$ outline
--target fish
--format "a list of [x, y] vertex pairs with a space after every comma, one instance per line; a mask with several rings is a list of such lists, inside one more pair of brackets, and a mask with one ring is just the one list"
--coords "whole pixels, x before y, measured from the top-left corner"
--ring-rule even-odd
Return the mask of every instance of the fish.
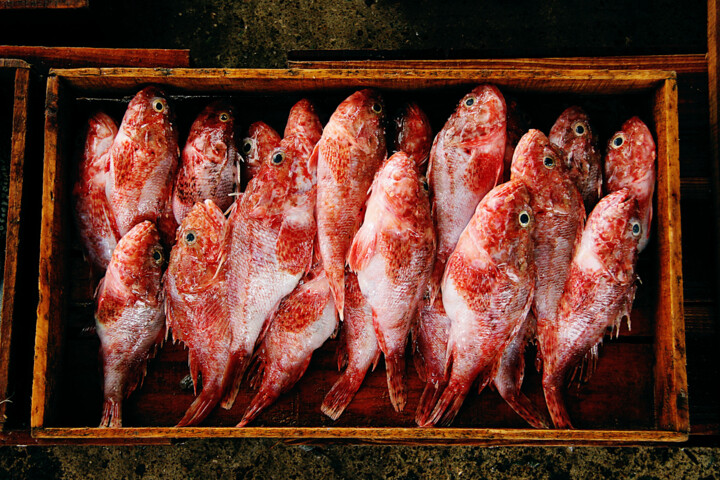
[[510, 180], [511, 174], [511, 166], [515, 148], [524, 134], [529, 130], [531, 122], [529, 115], [522, 108], [516, 99], [506, 97], [507, 115], [506, 144], [504, 160], [503, 178], [503, 182]]
[[73, 195], [75, 206], [74, 212], [84, 252], [94, 269], [99, 272], [105, 272], [120, 237], [115, 220], [106, 197], [106, 185], [109, 174], [109, 161], [108, 152], [118, 131], [117, 124], [113, 118], [102, 112], [97, 112], [89, 117], [84, 147], [79, 165], [77, 179], [73, 188]]
[[568, 167], [564, 160], [564, 152], [558, 147], [550, 143], [547, 137], [539, 130], [531, 129], [520, 141], [516, 149], [512, 165], [512, 179], [524, 182], [530, 193], [535, 223], [533, 234], [537, 275], [533, 304], [533, 311], [537, 324], [537, 343], [539, 351], [539, 363], [543, 357], [548, 335], [555, 327], [555, 316], [559, 300], [562, 294], [574, 251], [584, 228], [585, 212], [582, 197], [570, 176]]
[[227, 222], [222, 210], [210, 199], [195, 204], [183, 220], [178, 231], [177, 240], [171, 251], [167, 270], [164, 276], [164, 296], [167, 326], [175, 342], [180, 341], [188, 348], [188, 362], [195, 392], [197, 396], [198, 374], [202, 375], [202, 390], [177, 425], [181, 427], [198, 424], [208, 415], [221, 399], [224, 389], [224, 375], [230, 358], [231, 332], [228, 309], [226, 305], [227, 287], [224, 235]]
[[484, 84], [475, 88], [462, 99], [442, 129], [435, 137], [431, 151], [427, 177], [433, 202], [432, 217], [437, 229], [438, 244], [435, 264], [429, 290], [431, 302], [437, 296], [447, 260], [453, 251], [461, 233], [471, 219], [480, 200], [503, 179], [503, 163], [506, 147], [507, 110], [503, 95], [495, 85]]
[[625, 188], [629, 188], [639, 205], [642, 222], [643, 237], [638, 245], [639, 252], [645, 249], [649, 241], [653, 214], [652, 198], [654, 193], [656, 172], [656, 147], [652, 134], [646, 124], [639, 117], [632, 117], [625, 122], [620, 131], [616, 132], [608, 143], [604, 163], [604, 190], [606, 194]]
[[242, 152], [244, 161], [241, 165], [241, 180], [246, 185], [259, 171], [261, 166], [265, 161], [273, 150], [279, 146], [282, 139], [280, 135], [271, 127], [263, 122], [259, 121], [251, 124], [248, 130], [248, 135], [243, 139], [242, 146]]
[[229, 383], [221, 404], [226, 409], [231, 407], [263, 326], [269, 320], [282, 298], [291, 293], [305, 273], [309, 271], [313, 262], [313, 246], [317, 230], [314, 212], [317, 193], [316, 167], [311, 157], [312, 150], [322, 135], [322, 126], [312, 104], [307, 100], [302, 100], [292, 107], [282, 142], [265, 161], [256, 177], [252, 179], [243, 195], [231, 208], [226, 234], [226, 247], [228, 292], [227, 301], [232, 332], [231, 357], [226, 373]]
[[379, 346], [384, 355], [387, 380], [391, 403], [396, 411], [402, 411], [407, 401], [407, 392], [405, 382], [405, 352], [410, 329], [427, 286], [432, 269], [436, 245], [435, 231], [431, 218], [427, 182], [420, 177], [416, 163], [403, 152], [396, 152], [384, 163], [373, 182], [362, 225], [356, 234], [349, 250], [347, 263], [350, 270], [356, 273], [361, 292], [372, 309], [373, 323]]
[[182, 152], [180, 167], [175, 180], [172, 197], [172, 208], [176, 223], [179, 225], [190, 210], [198, 202], [210, 199], [223, 211], [227, 210], [233, 202], [232, 194], [235, 189], [237, 174], [236, 165], [240, 156], [235, 143], [235, 116], [233, 108], [226, 101], [215, 101], [204, 108], [192, 125]]
[[582, 196], [586, 212], [590, 212], [602, 194], [602, 153], [599, 148], [599, 138], [591, 124], [588, 114], [579, 106], [571, 106], [562, 112], [552, 127], [548, 136], [550, 142], [561, 148], [566, 154], [566, 162], [570, 169], [570, 174]]
[[402, 106], [393, 119], [394, 133], [393, 140], [394, 152], [403, 151], [416, 162], [421, 173], [424, 173], [424, 168], [428, 161], [429, 155], [433, 140], [431, 124], [427, 116], [417, 103], [413, 102], [408, 102]]
[[[112, 211], [115, 217], [120, 235], [124, 235], [135, 225], [145, 220], [155, 222], [161, 215], [171, 198], [173, 181], [177, 170], [179, 156], [178, 133], [174, 125], [174, 114], [163, 91], [154, 86], [148, 86], [136, 94], [130, 102], [114, 140], [108, 152], [110, 165], [106, 193]], [[167, 233], [170, 237], [174, 236], [175, 231]]]
[[316, 211], [318, 235], [318, 247], [323, 266], [330, 284], [338, 314], [342, 321], [344, 308], [344, 285], [346, 258], [354, 236], [362, 221], [362, 210], [368, 197], [368, 190], [378, 169], [386, 157], [386, 142], [383, 124], [385, 116], [381, 95], [372, 90], [366, 89], [355, 92], [343, 101], [332, 114], [313, 153], [317, 169], [317, 206]]
[[635, 271], [638, 255], [638, 246], [644, 236], [642, 211], [630, 188], [623, 188], [602, 198], [590, 214], [574, 257], [557, 312], [557, 326], [545, 349], [542, 384], [547, 405], [556, 428], [573, 428], [563, 398], [563, 389], [568, 373], [587, 355], [597, 356], [597, 348], [610, 327], [617, 332], [623, 318], [629, 319], [638, 279]]
[[161, 282], [163, 265], [165, 258], [157, 229], [151, 221], [145, 221], [136, 225], [118, 242], [106, 272], [97, 289], [97, 302], [95, 314], [96, 331], [100, 339], [100, 351], [103, 369], [103, 409], [100, 427], [122, 427], [122, 401], [140, 386], [146, 374], [148, 360], [153, 357], [165, 338], [165, 320]]
[[474, 381], [478, 379], [480, 391], [494, 378], [504, 351], [518, 333], [530, 309], [535, 286], [535, 268], [532, 232], [534, 225], [529, 193], [523, 182], [511, 181], [493, 188], [481, 201], [448, 261], [442, 284], [442, 298], [446, 313], [451, 320], [447, 351], [446, 372], [449, 380], [433, 410], [422, 425], [447, 424], [455, 418]]
[[338, 359], [338, 369], [346, 368], [324, 398], [321, 408], [322, 412], [333, 420], [337, 420], [352, 400], [359, 389], [369, 369], [374, 370], [379, 360], [380, 351], [373, 324], [372, 310], [360, 289], [356, 274], [346, 270], [345, 285], [345, 317], [341, 328]]
[[296, 287], [294, 291], [280, 303], [258, 348], [255, 361], [258, 366], [254, 381], [259, 384], [258, 392], [248, 406], [238, 427], [243, 427], [256, 418], [259, 413], [273, 403], [282, 394], [290, 390], [303, 376], [309, 365], [313, 352], [325, 343], [337, 329], [338, 322], [328, 282], [324, 273], [320, 267], [317, 272], [312, 272], [310, 276], [317, 275]]

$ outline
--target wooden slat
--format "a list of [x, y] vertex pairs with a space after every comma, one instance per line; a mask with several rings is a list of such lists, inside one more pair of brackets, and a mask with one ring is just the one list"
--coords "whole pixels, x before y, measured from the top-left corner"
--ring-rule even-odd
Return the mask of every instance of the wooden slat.
[[48, 68], [70, 68], [107, 66], [130, 67], [188, 67], [190, 63], [190, 52], [186, 49], [130, 49], [79, 47], [10, 46], [4, 44], [0, 49], [0, 57], [24, 59], [34, 65], [39, 64]]
[[89, 0], [2, 0], [0, 3], [0, 10], [5, 9], [68, 9], [87, 8], [89, 5]]
[[[354, 69], [358, 68], [381, 69], [432, 69], [436, 68], [467, 69], [489, 68], [496, 69], [522, 69], [535, 70], [539, 68], [558, 69], [603, 69], [608, 68], [634, 70], [672, 70], [679, 74], [690, 73], [704, 73], [707, 69], [706, 55], [698, 54], [670, 55], [559, 58], [555, 57], [536, 58], [500, 59], [413, 60], [324, 60], [320, 59], [298, 60], [287, 61], [289, 68], [318, 69]], [[338, 58], [342, 58], [342, 52], [330, 52], [325, 56]], [[302, 57], [304, 52], [293, 52], [291, 57]]]
[[671, 78], [656, 92], [655, 119], [658, 133], [658, 166], [657, 189], [658, 218], [659, 272], [660, 277], [658, 297], [657, 316], [661, 320], [656, 323], [655, 380], [655, 394], [659, 428], [689, 432], [685, 342], [683, 304], [680, 206], [680, 179], [675, 172], [679, 172], [679, 148], [677, 106], [677, 82]]
[[[710, 137], [709, 139], [711, 156], [709, 160], [712, 184], [714, 191], [713, 201], [715, 230], [715, 241], [720, 240], [720, 131], [718, 125], [720, 120], [719, 109], [720, 98], [718, 94], [720, 87], [720, 63], [719, 65], [720, 47], [718, 37], [718, 28], [720, 28], [720, 18], [719, 7], [716, 0], [708, 0], [708, 23], [707, 27], [708, 37], [708, 96]], [[715, 247], [715, 298], [720, 300], [720, 248]]]

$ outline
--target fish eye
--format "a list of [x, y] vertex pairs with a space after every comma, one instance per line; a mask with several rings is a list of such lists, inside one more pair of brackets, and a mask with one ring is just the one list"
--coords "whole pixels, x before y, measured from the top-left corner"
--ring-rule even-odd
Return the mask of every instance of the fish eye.
[[614, 148], [618, 148], [622, 146], [624, 144], [625, 140], [625, 135], [622, 133], [618, 133], [611, 141], [610, 147]]
[[377, 103], [374, 103], [371, 108], [373, 112], [377, 114], [381, 113], [383, 109], [381, 104]]
[[550, 169], [554, 168], [555, 164], [556, 163], [554, 158], [550, 156], [545, 156], [543, 160], [543, 164], [546, 168]]
[[230, 117], [228, 113], [224, 112], [221, 112], [219, 116], [220, 121], [224, 123], [228, 121], [229, 121]]
[[185, 234], [184, 239], [187, 245], [192, 245], [196, 242], [197, 238], [197, 234], [194, 230], [190, 230]]
[[642, 228], [639, 222], [638, 221], [634, 221], [632, 222], [631, 223], [631, 231], [633, 236], [636, 237], [640, 236], [641, 232], [642, 232]]
[[531, 219], [530, 215], [527, 211], [523, 210], [519, 215], [518, 219], [519, 223], [522, 228], [526, 228], [529, 224]]
[[159, 248], [155, 248], [152, 253], [152, 257], [154, 262], [159, 265], [163, 263], [163, 254], [161, 249]]
[[250, 153], [253, 147], [253, 140], [249, 138], [248, 138], [244, 140], [242, 148], [243, 152], [246, 154]]
[[574, 124], [572, 128], [575, 135], [579, 137], [579, 136], [583, 136], [587, 132], [587, 128], [585, 124], [579, 121]]
[[275, 153], [274, 153], [271, 159], [271, 162], [275, 165], [281, 165], [285, 158], [285, 156], [284, 152], [280, 151]]
[[165, 102], [163, 99], [157, 98], [152, 101], [152, 103], [153, 109], [157, 112], [161, 113], [165, 110], [166, 106]]
[[425, 192], [426, 190], [426, 193], [429, 189], [429, 185], [426, 178], [422, 176], [421, 180], [421, 184]]
[[474, 96], [470, 96], [464, 101], [464, 105], [468, 107], [470, 107], [475, 104], [476, 100]]

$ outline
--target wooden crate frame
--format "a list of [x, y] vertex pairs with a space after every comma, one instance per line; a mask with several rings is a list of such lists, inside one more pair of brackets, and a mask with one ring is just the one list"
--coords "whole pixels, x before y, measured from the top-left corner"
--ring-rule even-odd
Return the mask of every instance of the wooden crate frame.
[[[218, 437], [273, 437], [295, 442], [322, 442], [503, 445], [572, 444], [636, 444], [686, 441], [689, 429], [685, 360], [679, 200], [680, 196], [676, 77], [674, 72], [573, 69], [537, 69], [517, 70], [495, 69], [424, 69], [420, 70], [364, 69], [334, 70], [79, 69], [53, 71], [48, 81], [45, 138], [45, 156], [38, 313], [31, 422], [33, 436], [45, 440], [76, 439], [102, 442], [156, 439], [161, 442], [173, 439]], [[56, 379], [53, 371], [62, 343], [64, 294], [64, 250], [67, 177], [64, 138], [59, 134], [65, 97], [70, 90], [90, 96], [101, 93], [130, 94], [148, 83], [163, 85], [192, 94], [227, 94], [240, 92], [293, 93], [366, 86], [389, 90], [450, 87], [482, 82], [536, 92], [553, 92], [606, 95], [633, 92], [652, 92], [658, 151], [657, 201], [658, 287], [654, 326], [654, 407], [655, 428], [646, 430], [548, 430], [493, 428], [419, 428], [291, 427], [194, 427], [190, 428], [158, 427], [108, 429], [51, 427], [46, 424], [51, 411]]]

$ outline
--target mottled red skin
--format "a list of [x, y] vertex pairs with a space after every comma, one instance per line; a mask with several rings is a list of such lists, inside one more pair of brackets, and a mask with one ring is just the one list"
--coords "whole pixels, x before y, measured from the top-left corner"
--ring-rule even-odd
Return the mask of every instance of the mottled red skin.
[[263, 122], [255, 122], [249, 126], [248, 134], [244, 139], [241, 147], [244, 158], [241, 168], [241, 177], [243, 184], [247, 184], [259, 171], [262, 163], [266, 161], [271, 152], [279, 146], [282, 139], [278, 133], [271, 127]]
[[312, 354], [319, 347], [335, 332], [338, 323], [328, 283], [324, 273], [320, 272], [318, 276], [298, 286], [289, 296], [282, 300], [258, 349], [257, 358], [259, 369], [255, 378], [261, 378], [258, 392], [251, 402], [237, 427], [243, 427], [253, 420], [261, 411], [273, 403], [279, 396], [292, 388], [305, 372], [310, 362]]
[[492, 85], [480, 85], [462, 99], [455, 111], [435, 138], [430, 155], [430, 162], [427, 176], [433, 201], [433, 219], [437, 229], [438, 241], [437, 256], [429, 288], [431, 300], [437, 295], [447, 260], [480, 201], [503, 177], [503, 162], [506, 146], [506, 106], [504, 98], [498, 88]]
[[[544, 355], [543, 386], [546, 400], [553, 422], [557, 428], [572, 428], [562, 397], [562, 391], [568, 374], [586, 355], [594, 350], [610, 327], [617, 329], [623, 318], [629, 318], [636, 287], [635, 267], [638, 255], [638, 243], [642, 237], [640, 214], [637, 202], [628, 189], [622, 189], [603, 198], [597, 205], [590, 216], [573, 259], [570, 271], [558, 309], [557, 326], [552, 337], [547, 343]], [[633, 225], [638, 227], [638, 234], [633, 234]]]
[[350, 403], [360, 387], [368, 370], [376, 366], [381, 352], [379, 348], [373, 324], [372, 310], [362, 293], [355, 274], [351, 272], [346, 272], [345, 281], [345, 317], [342, 325], [340, 343], [338, 350], [338, 369], [346, 368], [342, 374], [325, 397], [321, 406], [321, 411], [335, 421]]
[[390, 399], [396, 411], [401, 411], [406, 403], [405, 372], [405, 353], [409, 331], [428, 282], [436, 245], [435, 234], [430, 214], [430, 206], [426, 185], [420, 178], [416, 163], [403, 152], [398, 152], [389, 158], [380, 169], [372, 185], [372, 191], [368, 200], [363, 224], [356, 234], [348, 254], [348, 267], [357, 274], [360, 288], [372, 309], [374, 327], [380, 348], [384, 354]]
[[[311, 267], [316, 226], [314, 215], [316, 193], [314, 164], [309, 157], [322, 132], [322, 127], [310, 103], [304, 100], [297, 103], [291, 111], [283, 140], [278, 148], [268, 156], [259, 173], [250, 181], [245, 192], [234, 206], [229, 218], [226, 236], [226, 251], [228, 266], [228, 304], [233, 335], [232, 354], [226, 375], [230, 383], [223, 400], [223, 407], [228, 408], [232, 405], [248, 362], [262, 328], [282, 298], [291, 293], [303, 275]], [[277, 165], [272, 159], [281, 159]]]
[[149, 221], [137, 225], [120, 240], [114, 252], [106, 273], [98, 288], [97, 305], [95, 315], [96, 327], [100, 340], [104, 379], [104, 405], [100, 427], [121, 427], [122, 400], [127, 397], [141, 384], [146, 372], [147, 362], [165, 337], [165, 325], [161, 290], [162, 266], [164, 262], [162, 247], [156, 227]]
[[172, 203], [175, 220], [179, 225], [195, 203], [210, 199], [223, 211], [230, 207], [233, 200], [232, 194], [236, 183], [236, 164], [239, 155], [235, 143], [235, 118], [233, 109], [226, 101], [215, 101], [207, 106], [198, 116], [191, 127], [181, 158], [181, 165], [175, 180]]
[[[129, 104], [117, 134], [109, 152], [110, 162], [110, 177], [107, 189], [108, 200], [115, 217], [120, 235], [124, 235], [135, 225], [145, 220], [156, 221], [170, 200], [179, 157], [178, 134], [173, 124], [173, 112], [169, 106], [164, 94], [158, 87], [150, 86], [137, 93]], [[167, 232], [171, 238], [175, 232]], [[159, 107], [163, 111], [157, 111], [154, 107]]]
[[[516, 148], [512, 166], [512, 179], [524, 182], [531, 194], [531, 203], [535, 219], [535, 226], [533, 234], [537, 275], [533, 305], [533, 309], [537, 322], [537, 335], [540, 358], [543, 356], [549, 332], [556, 328], [555, 315], [569, 269], [575, 247], [582, 233], [585, 219], [585, 213], [582, 198], [570, 176], [568, 167], [564, 160], [564, 153], [556, 146], [551, 144], [546, 136], [538, 130], [530, 130], [521, 140]], [[553, 164], [552, 168], [547, 168], [544, 163], [546, 159], [551, 159]]]
[[506, 98], [507, 110], [507, 126], [506, 145], [504, 159], [503, 182], [510, 180], [511, 174], [511, 166], [514, 153], [516, 147], [522, 137], [530, 129], [530, 122], [527, 113], [518, 105], [517, 100]]
[[226, 306], [227, 288], [224, 251], [224, 233], [226, 221], [222, 211], [210, 199], [196, 204], [185, 217], [179, 229], [177, 242], [171, 251], [169, 263], [164, 279], [165, 305], [167, 324], [175, 341], [181, 340], [188, 349], [188, 361], [197, 396], [198, 372], [202, 375], [202, 391], [177, 426], [190, 426], [201, 422], [219, 401], [223, 392], [223, 378], [230, 356], [231, 334], [228, 311]]
[[313, 155], [316, 159], [318, 180], [317, 204], [318, 244], [321, 259], [332, 290], [336, 307], [342, 320], [344, 305], [344, 278], [347, 252], [362, 221], [362, 210], [375, 174], [386, 156], [386, 141], [382, 124], [384, 117], [382, 99], [377, 92], [370, 90], [360, 90], [344, 100], [336, 109], [325, 128], [321, 139]]
[[89, 118], [85, 144], [78, 170], [78, 177], [73, 189], [73, 196], [75, 200], [75, 215], [85, 255], [97, 271], [104, 272], [108, 265], [115, 247], [120, 238], [116, 223], [106, 197], [106, 185], [109, 173], [109, 162], [108, 151], [118, 131], [115, 121], [106, 114], [99, 112]]
[[599, 146], [599, 139], [591, 125], [588, 115], [578, 106], [572, 106], [565, 110], [558, 118], [552, 128], [548, 137], [551, 143], [555, 144], [563, 150], [571, 177], [575, 183], [583, 198], [586, 212], [590, 212], [600, 198], [602, 189], [602, 156]]
[[395, 152], [402, 151], [415, 161], [420, 172], [424, 174], [425, 164], [427, 163], [433, 140], [431, 124], [427, 116], [417, 103], [411, 102], [404, 105], [399, 112], [393, 119], [394, 129], [394, 134], [393, 143]]
[[452, 422], [473, 383], [478, 378], [481, 391], [493, 378], [503, 353], [518, 332], [529, 311], [534, 289], [535, 269], [532, 236], [533, 221], [529, 193], [522, 182], [512, 181], [494, 188], [480, 203], [470, 222], [462, 234], [455, 250], [448, 261], [443, 279], [442, 292], [443, 303], [447, 314], [451, 319], [446, 370], [449, 374], [449, 380], [431, 414], [426, 418], [419, 418], [421, 426]]
[[[637, 200], [642, 221], [643, 236], [638, 245], [639, 251], [643, 251], [649, 240], [651, 223], [653, 214], [652, 200], [655, 186], [656, 168], [655, 164], [656, 154], [656, 147], [652, 134], [646, 125], [637, 117], [633, 117], [624, 123], [621, 130], [614, 135], [608, 143], [604, 164], [604, 190], [606, 194], [628, 187]], [[625, 140], [618, 148], [614, 143], [619, 136]]]

